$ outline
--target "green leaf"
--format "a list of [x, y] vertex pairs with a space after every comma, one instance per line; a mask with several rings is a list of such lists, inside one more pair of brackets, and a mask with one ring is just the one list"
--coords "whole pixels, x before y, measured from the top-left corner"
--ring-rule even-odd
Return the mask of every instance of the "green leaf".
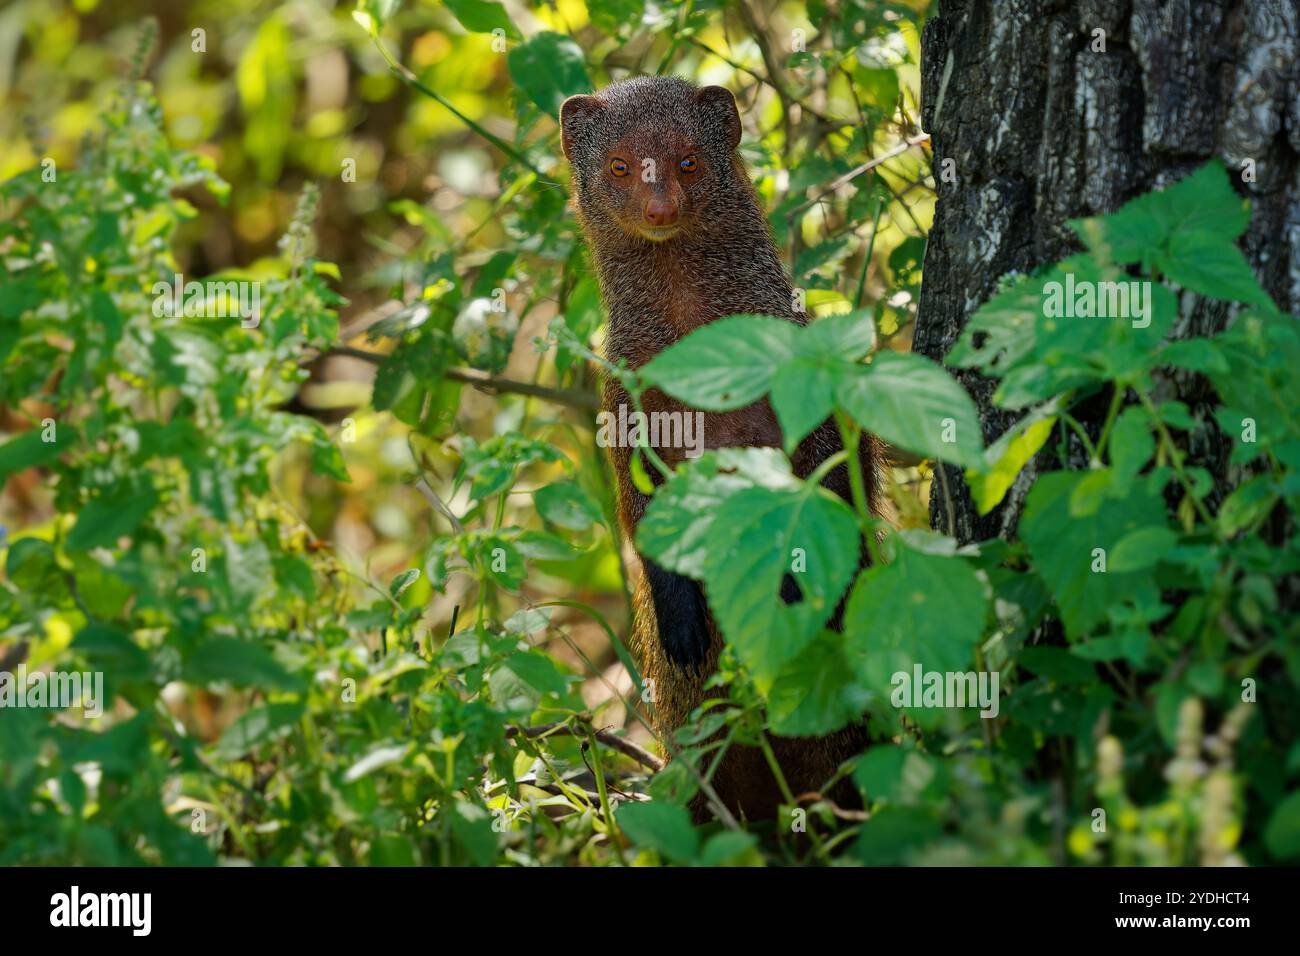
[[416, 568], [407, 569], [395, 576], [390, 585], [390, 593], [392, 597], [397, 598], [408, 588], [416, 582], [420, 575], [420, 570]]
[[699, 845], [698, 837], [687, 811], [681, 807], [659, 800], [645, 802], [632, 802], [621, 804], [616, 811], [616, 820], [619, 826], [635, 844], [652, 849], [668, 859], [680, 863], [690, 862], [696, 855]]
[[928, 457], [973, 466], [981, 462], [983, 447], [983, 437], [975, 405], [962, 386], [938, 365], [918, 355], [881, 351], [872, 363], [841, 382], [838, 395], [840, 405], [866, 430], [894, 445]]
[[824, 631], [820, 636], [793, 656], [777, 676], [767, 695], [771, 731], [784, 736], [813, 736], [826, 734], [844, 727], [862, 714], [867, 702], [867, 693], [855, 680], [844, 654], [841, 635]]
[[[709, 537], [704, 545], [703, 578], [709, 605], [724, 636], [752, 672], [761, 692], [767, 689], [784, 666], [812, 640], [820, 626], [828, 620], [858, 564], [860, 539], [854, 514], [839, 498], [814, 485], [780, 490], [754, 486], [729, 495], [714, 514]], [[802, 601], [787, 606], [780, 596], [782, 580], [789, 573], [802, 593]], [[689, 514], [677, 516], [679, 526], [690, 527], [695, 520]], [[661, 559], [663, 555], [647, 550], [651, 557]], [[650, 543], [638, 537], [643, 549]], [[658, 495], [649, 510], [656, 510]]]
[[269, 691], [273, 690], [290, 691], [301, 689], [302, 681], [283, 667], [263, 644], [232, 638], [216, 637], [205, 640], [186, 656], [184, 663], [185, 680], [195, 684], [202, 685], [224, 682], [240, 687], [253, 687]]
[[128, 634], [118, 628], [97, 623], [90, 623], [77, 634], [73, 642], [73, 649], [99, 669], [111, 674], [115, 678], [125, 680], [139, 680], [147, 678], [150, 672], [150, 659], [146, 651], [134, 642]]
[[1292, 792], [1278, 804], [1269, 820], [1264, 833], [1264, 839], [1270, 853], [1276, 860], [1288, 860], [1300, 858], [1300, 789]]
[[1252, 269], [1239, 249], [1219, 233], [1209, 234], [1176, 234], [1170, 238], [1168, 251], [1157, 257], [1157, 265], [1172, 281], [1185, 288], [1225, 301], [1271, 306], [1272, 302], [1259, 284]]
[[[1109, 567], [1119, 541], [1137, 529], [1163, 525], [1165, 512], [1164, 500], [1150, 491], [1145, 482], [1116, 487], [1113, 472], [1093, 472], [1084, 474], [1056, 472], [1041, 475], [1029, 493], [1020, 527], [1021, 536], [1028, 546], [1036, 571], [1052, 591], [1068, 636], [1075, 638], [1085, 636], [1092, 627], [1104, 620], [1108, 608], [1127, 599], [1142, 598], [1154, 603], [1158, 595], [1149, 575], [1139, 572], [1126, 573]], [[1084, 496], [1088, 484], [1097, 485], [1097, 494]], [[1106, 571], [1092, 570], [1105, 560]]]
[[986, 450], [981, 467], [966, 470], [966, 479], [980, 515], [986, 515], [1002, 501], [1022, 469], [1044, 445], [1051, 433], [1057, 419], [1055, 414], [1047, 414], [1046, 407], [1024, 417]]
[[[855, 515], [840, 499], [818, 486], [804, 485], [793, 479], [786, 459], [773, 449], [747, 449], [707, 454], [667, 483], [653, 498], [637, 530], [638, 549], [667, 568], [703, 581], [710, 608], [723, 633], [764, 690], [788, 660], [809, 642], [831, 614], [857, 566], [860, 542]], [[790, 573], [804, 596], [801, 602], [787, 606], [780, 596], [781, 582]]]
[[782, 430], [784, 447], [787, 454], [793, 453], [802, 439], [820, 425], [834, 410], [836, 393], [843, 374], [844, 365], [817, 358], [801, 356], [781, 364], [771, 383], [771, 403]]
[[1140, 571], [1153, 567], [1178, 544], [1178, 535], [1168, 528], [1157, 526], [1150, 526], [1136, 529], [1119, 540], [1110, 556], [1108, 570], [1112, 572]]
[[46, 432], [44, 427], [33, 428], [0, 445], [0, 486], [11, 475], [21, 470], [43, 464], [72, 447], [77, 437], [77, 430], [69, 425], [56, 425], [53, 442], [42, 440]]
[[711, 532], [720, 507], [733, 493], [760, 484], [773, 488], [794, 489], [798, 486], [783, 458], [773, 449], [746, 448], [710, 451], [679, 473], [656, 492], [636, 531], [637, 547], [667, 568], [697, 580], [703, 579], [710, 552], [720, 547]]
[[1108, 451], [1115, 489], [1128, 488], [1150, 461], [1155, 451], [1155, 445], [1148, 414], [1141, 407], [1131, 406], [1123, 411], [1116, 420], [1109, 441]]
[[1248, 205], [1232, 189], [1227, 172], [1216, 158], [1166, 189], [1139, 196], [1112, 213], [1102, 217], [1075, 221], [1072, 225], [1089, 248], [1103, 253], [1106, 258], [1121, 264], [1136, 263], [1151, 255], [1176, 236], [1211, 236], [1228, 245], [1246, 230], [1250, 219]]
[[875, 327], [869, 310], [861, 309], [827, 316], [814, 320], [797, 335], [796, 344], [799, 354], [810, 357], [836, 360], [854, 364], [869, 354], [875, 346], [876, 338]]
[[507, 59], [509, 72], [514, 83], [543, 111], [558, 119], [559, 107], [568, 96], [590, 92], [592, 88], [581, 47], [568, 36], [552, 32], [542, 32], [510, 50]]
[[740, 315], [726, 317], [704, 325], [664, 350], [640, 370], [642, 378], [692, 407], [707, 411], [725, 411], [747, 406], [763, 397], [770, 389], [773, 376], [780, 365], [795, 354], [795, 343], [800, 327], [790, 321], [767, 316]]
[[893, 563], [871, 567], [860, 576], [846, 607], [844, 637], [848, 661], [863, 684], [887, 701], [896, 672], [911, 674], [918, 663], [924, 671], [966, 671], [972, 663], [974, 648], [983, 632], [987, 609], [984, 586], [964, 559], [920, 552], [900, 543]]
[[494, 670], [489, 676], [488, 685], [494, 700], [506, 713], [528, 713], [535, 709], [547, 693], [562, 695], [567, 691], [567, 681], [551, 660], [538, 652], [527, 652], [513, 655]]
[[132, 534], [157, 504], [157, 494], [151, 485], [146, 483], [142, 486], [124, 485], [107, 494], [101, 495], [88, 502], [78, 515], [76, 523], [68, 535], [67, 544], [71, 550], [88, 550], [95, 547], [114, 547], [120, 537]]
[[708, 867], [742, 865], [744, 861], [751, 859], [758, 864], [762, 859], [756, 851], [757, 839], [753, 834], [741, 831], [724, 830], [710, 837], [700, 853], [699, 864]]
[[400, 762], [408, 755], [412, 747], [409, 742], [395, 745], [381, 744], [372, 748], [364, 757], [352, 764], [343, 776], [343, 783], [348, 784], [353, 783], [381, 768]]
[[491, 866], [499, 849], [499, 841], [491, 817], [485, 808], [465, 800], [457, 800], [451, 818], [452, 831], [458, 844], [463, 848], [473, 864], [477, 866]]
[[224, 732], [214, 748], [215, 756], [221, 760], [235, 760], [252, 751], [262, 744], [283, 738], [289, 733], [305, 711], [305, 705], [300, 702], [277, 702], [254, 708], [241, 715]]
[[503, 30], [506, 36], [517, 40], [523, 37], [501, 4], [487, 0], [444, 0], [446, 6], [467, 31], [481, 33], [491, 33], [497, 29]]
[[552, 484], [539, 489], [534, 493], [534, 503], [539, 514], [546, 520], [561, 527], [575, 531], [583, 531], [602, 520], [600, 509], [587, 493], [575, 483], [566, 481]]

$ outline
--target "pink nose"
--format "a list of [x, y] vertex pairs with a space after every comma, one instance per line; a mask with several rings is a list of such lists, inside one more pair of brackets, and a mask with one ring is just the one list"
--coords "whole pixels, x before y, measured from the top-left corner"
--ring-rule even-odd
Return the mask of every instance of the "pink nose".
[[678, 210], [677, 205], [669, 201], [655, 198], [648, 201], [644, 209], [644, 218], [647, 224], [656, 227], [668, 226], [676, 223], [678, 218]]

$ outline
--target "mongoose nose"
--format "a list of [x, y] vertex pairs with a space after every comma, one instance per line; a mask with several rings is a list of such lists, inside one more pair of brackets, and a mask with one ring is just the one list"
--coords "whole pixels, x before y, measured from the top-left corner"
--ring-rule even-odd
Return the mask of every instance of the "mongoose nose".
[[663, 227], [675, 224], [678, 218], [678, 209], [675, 203], [663, 199], [653, 198], [648, 201], [644, 209], [644, 220], [653, 227]]

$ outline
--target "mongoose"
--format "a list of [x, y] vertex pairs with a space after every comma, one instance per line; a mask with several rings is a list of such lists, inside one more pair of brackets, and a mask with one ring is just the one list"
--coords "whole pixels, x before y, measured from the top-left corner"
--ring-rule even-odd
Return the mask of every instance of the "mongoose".
[[[608, 314], [607, 357], [636, 369], [697, 327], [723, 316], [746, 313], [766, 314], [805, 324], [738, 149], [742, 124], [731, 92], [667, 77], [640, 77], [616, 82], [597, 94], [572, 96], [564, 102], [560, 113], [563, 150], [573, 170], [574, 208], [594, 261]], [[705, 698], [704, 681], [715, 669], [722, 642], [699, 584], [642, 558], [642, 574], [635, 590], [633, 642], [646, 679], [653, 681], [655, 729], [666, 735], [680, 726]], [[795, 796], [821, 788], [841, 762], [864, 748], [866, 731], [856, 726], [823, 739], [771, 738], [783, 774]], [[758, 748], [731, 748], [712, 779], [718, 795], [732, 811], [751, 818], [772, 817], [782, 799], [775, 780]], [[781, 446], [781, 431], [767, 400], [736, 411], [704, 415], [704, 447]], [[629, 477], [630, 447], [611, 447], [622, 529], [630, 541], [649, 500]], [[842, 447], [837, 428], [828, 420], [800, 444], [793, 457], [794, 470], [803, 478]], [[878, 506], [877, 443], [865, 437], [860, 447], [863, 473], [873, 510]], [[686, 410], [681, 403], [653, 389], [642, 398], [646, 413]], [[614, 414], [631, 400], [617, 380], [605, 381], [603, 407]], [[824, 484], [848, 501], [851, 495], [847, 469], [843, 465], [831, 471]], [[655, 448], [671, 468], [684, 460], [683, 448]], [[798, 600], [798, 589], [788, 575], [782, 598]], [[698, 798], [693, 808], [699, 816], [704, 805]]]

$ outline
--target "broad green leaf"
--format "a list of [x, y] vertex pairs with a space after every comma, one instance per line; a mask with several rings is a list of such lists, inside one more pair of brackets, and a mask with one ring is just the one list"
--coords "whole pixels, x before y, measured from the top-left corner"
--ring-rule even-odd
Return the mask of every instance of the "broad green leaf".
[[712, 531], [714, 521], [723, 503], [733, 494], [757, 484], [775, 489], [793, 490], [799, 488], [786, 462], [775, 449], [746, 448], [709, 451], [696, 462], [682, 470], [656, 492], [636, 531], [637, 548], [668, 569], [698, 580], [703, 579], [709, 555], [720, 547]]
[[1170, 529], [1159, 526], [1140, 527], [1121, 538], [1115, 547], [1108, 564], [1108, 570], [1114, 572], [1140, 571], [1153, 567], [1178, 544], [1178, 535]]
[[771, 386], [771, 404], [781, 427], [785, 451], [792, 454], [801, 440], [821, 424], [834, 410], [837, 388], [847, 365], [818, 358], [799, 356], [782, 364], [774, 376]]
[[681, 807], [659, 800], [645, 802], [630, 802], [619, 805], [615, 815], [617, 824], [635, 844], [652, 849], [668, 859], [680, 863], [690, 862], [698, 852], [699, 840], [687, 811]]
[[142, 486], [124, 485], [112, 492], [95, 497], [82, 508], [67, 540], [68, 548], [75, 550], [88, 550], [98, 546], [114, 547], [120, 537], [133, 534], [157, 503], [157, 494], [150, 484]]
[[409, 742], [395, 745], [382, 744], [374, 747], [363, 757], [351, 765], [343, 776], [343, 783], [352, 783], [382, 768], [403, 761], [413, 747]]
[[1233, 243], [1217, 234], [1177, 233], [1170, 238], [1168, 251], [1158, 257], [1157, 265], [1172, 281], [1185, 288], [1225, 301], [1271, 306], [1271, 301], [1260, 285], [1244, 255]]
[[[854, 514], [839, 498], [819, 487], [807, 486], [798, 490], [778, 491], [756, 487], [733, 494], [720, 507], [713, 526], [714, 539], [706, 560], [704, 582], [709, 605], [724, 636], [751, 671], [761, 691], [765, 691], [784, 666], [812, 640], [818, 628], [829, 619], [858, 565], [860, 539]], [[780, 595], [782, 580], [789, 572], [803, 595], [802, 601], [786, 606]]]
[[607, 34], [616, 35], [639, 26], [645, 11], [645, 0], [588, 0], [587, 7], [593, 23]]
[[767, 694], [769, 720], [772, 731], [784, 736], [815, 736], [838, 730], [859, 717], [866, 707], [868, 694], [856, 682], [844, 654], [841, 636], [832, 632], [823, 632], [820, 636], [794, 655], [777, 676]]
[[640, 370], [644, 380], [692, 407], [706, 411], [724, 411], [744, 407], [762, 398], [770, 389], [773, 376], [780, 365], [795, 354], [795, 340], [802, 329], [791, 321], [767, 316], [742, 315], [726, 317], [704, 325], [664, 350]]
[[1274, 859], [1281, 861], [1300, 858], [1300, 790], [1294, 790], [1278, 804], [1271, 815], [1264, 832], [1265, 843]]
[[[1165, 502], [1142, 481], [1123, 488], [1127, 493], [1120, 497], [1112, 495], [1114, 474], [1110, 472], [1071, 473], [1055, 472], [1041, 475], [1029, 493], [1019, 532], [1028, 545], [1035, 569], [1054, 595], [1068, 637], [1079, 638], [1104, 619], [1108, 608], [1130, 598], [1155, 599], [1156, 588], [1150, 576], [1142, 572], [1124, 573], [1108, 566], [1120, 541], [1136, 529], [1164, 526]], [[1087, 496], [1088, 507], [1084, 508], [1078, 496], [1085, 482], [1099, 483], [1098, 494]]]
[[881, 351], [871, 364], [840, 381], [838, 402], [861, 427], [896, 446], [932, 458], [973, 466], [981, 461], [983, 438], [976, 406], [961, 385], [941, 367], [918, 355]]
[[973, 650], [983, 632], [987, 608], [984, 586], [964, 559], [919, 552], [900, 543], [894, 562], [870, 568], [859, 577], [846, 607], [844, 635], [847, 657], [860, 681], [883, 701], [889, 701], [897, 672], [912, 675], [916, 664], [925, 672], [965, 671], [973, 668]]
[[395, 576], [390, 585], [390, 595], [395, 598], [399, 597], [402, 593], [417, 581], [421, 573], [418, 568], [407, 569]]
[[44, 426], [32, 428], [0, 445], [0, 486], [12, 474], [25, 469], [43, 464], [72, 447], [77, 437], [77, 430], [69, 425], [56, 423], [51, 442], [43, 440], [48, 433]]
[[534, 501], [538, 513], [549, 522], [569, 530], [583, 531], [602, 520], [599, 507], [581, 487], [574, 483], [565, 481], [552, 484], [539, 489], [534, 493]]
[[186, 656], [184, 662], [184, 675], [187, 682], [202, 685], [224, 682], [239, 687], [252, 687], [267, 691], [291, 691], [301, 689], [302, 680], [287, 671], [263, 644], [234, 638], [214, 637], [204, 641]]
[[876, 339], [874, 323], [868, 310], [857, 310], [831, 315], [820, 318], [807, 325], [798, 335], [795, 343], [799, 354], [810, 357], [832, 359], [842, 362], [855, 363], [870, 353], [875, 345]]
[[522, 38], [502, 4], [488, 0], [444, 0], [446, 6], [467, 31], [482, 33], [491, 33], [497, 29], [503, 30], [505, 35], [517, 40]]
[[570, 37], [552, 32], [541, 32], [510, 50], [507, 57], [509, 72], [514, 83], [543, 111], [558, 119], [559, 107], [568, 96], [590, 92], [593, 87], [586, 69], [582, 48]]

